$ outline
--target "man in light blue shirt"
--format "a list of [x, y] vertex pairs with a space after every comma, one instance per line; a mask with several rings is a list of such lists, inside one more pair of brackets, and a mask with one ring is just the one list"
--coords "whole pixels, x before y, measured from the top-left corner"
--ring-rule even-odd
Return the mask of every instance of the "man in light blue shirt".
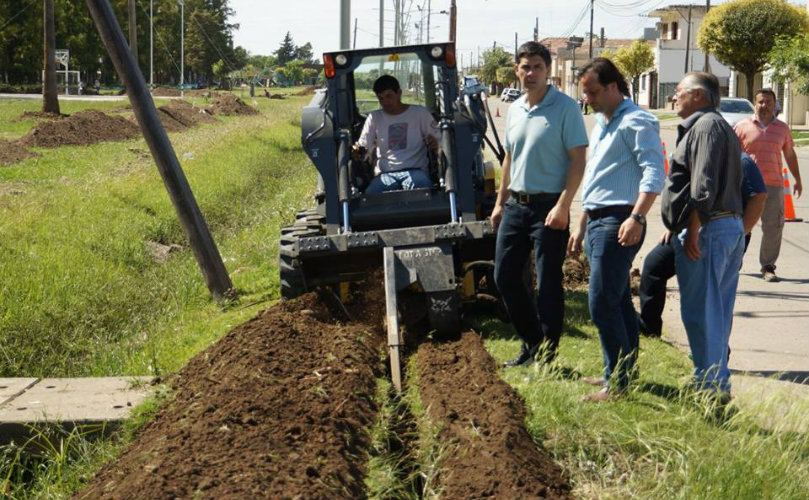
[[[562, 331], [564, 312], [564, 296], [562, 267], [569, 235], [569, 215], [570, 205], [581, 181], [586, 157], [587, 134], [579, 108], [575, 101], [547, 83], [551, 58], [547, 48], [536, 42], [527, 42], [518, 49], [514, 70], [526, 93], [509, 108], [506, 135], [506, 154], [503, 162], [501, 182], [491, 220], [497, 234], [495, 262], [495, 282], [516, 331], [523, 341], [521, 353], [506, 366], [524, 365], [533, 362], [542, 344], [548, 345], [542, 357], [549, 361], [555, 357]], [[533, 249], [538, 288], [535, 301], [532, 296], [531, 283], [524, 280], [526, 263]]]
[[606, 401], [613, 393], [623, 391], [634, 376], [639, 342], [638, 324], [630, 294], [629, 272], [634, 258], [645, 237], [646, 215], [664, 184], [663, 156], [658, 121], [652, 114], [641, 109], [631, 101], [626, 80], [612, 62], [604, 58], [597, 58], [580, 70], [579, 77], [587, 100], [598, 114], [597, 123], [590, 136], [591, 151], [584, 176], [582, 214], [567, 245], [571, 255], [580, 253], [586, 230], [586, 251], [590, 265], [589, 306], [592, 319], [599, 331], [605, 365], [603, 378], [586, 378], [588, 382], [605, 385], [601, 390], [585, 397], [586, 401]]

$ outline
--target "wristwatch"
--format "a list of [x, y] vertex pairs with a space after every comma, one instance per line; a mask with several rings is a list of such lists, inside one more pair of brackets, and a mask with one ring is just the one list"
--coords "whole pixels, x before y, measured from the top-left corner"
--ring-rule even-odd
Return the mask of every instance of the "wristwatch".
[[631, 213], [630, 216], [631, 218], [639, 223], [644, 226], [646, 226], [647, 222], [645, 216], [641, 215], [642, 214]]

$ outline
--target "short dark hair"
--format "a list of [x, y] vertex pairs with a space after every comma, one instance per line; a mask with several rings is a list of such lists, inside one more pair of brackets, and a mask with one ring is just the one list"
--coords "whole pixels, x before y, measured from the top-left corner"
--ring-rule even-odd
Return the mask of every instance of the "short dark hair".
[[515, 63], [519, 63], [522, 58], [527, 58], [533, 56], [540, 56], [548, 67], [551, 65], [551, 56], [547, 47], [535, 41], [530, 41], [521, 45], [518, 50], [515, 59]]
[[383, 75], [376, 79], [373, 85], [373, 90], [375, 94], [379, 94], [386, 90], [391, 90], [394, 92], [398, 92], [401, 88], [399, 83], [397, 79], [390, 75]]
[[757, 91], [756, 91], [754, 95], [754, 100], [758, 95], [762, 94], [769, 95], [772, 97], [773, 101], [777, 100], [775, 93], [772, 88], [762, 88]]
[[611, 60], [601, 57], [594, 59], [583, 67], [578, 73], [579, 80], [589, 72], [593, 72], [597, 77], [600, 84], [605, 87], [611, 83], [616, 83], [620, 93], [630, 98], [628, 85], [624, 76]]

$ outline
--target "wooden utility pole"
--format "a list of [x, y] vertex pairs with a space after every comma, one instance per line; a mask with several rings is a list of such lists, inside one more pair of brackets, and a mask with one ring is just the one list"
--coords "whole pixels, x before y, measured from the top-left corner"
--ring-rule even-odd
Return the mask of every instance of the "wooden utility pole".
[[128, 9], [129, 43], [130, 49], [136, 62], [138, 61], [137, 34], [136, 11], [135, 0], [128, 0]]
[[456, 0], [451, 0], [450, 15], [450, 41], [455, 43], [456, 39], [456, 31], [457, 15], [457, 11]]
[[[707, 73], [710, 73], [711, 69], [710, 68], [709, 53], [706, 51], [704, 54], [704, 62], [703, 71]], [[708, 15], [707, 14], [710, 10], [711, 4], [710, 0], [706, 0], [706, 16]]]
[[55, 32], [54, 5], [54, 0], [44, 0], [44, 70], [43, 93], [43, 99], [42, 112], [60, 114], [56, 77]]
[[135, 60], [108, 0], [85, 0], [100, 36], [121, 80], [125, 86], [134, 113], [176, 211], [182, 227], [189, 241], [208, 288], [215, 299], [219, 300], [227, 297], [233, 293], [233, 288], [220, 254], [200, 210], [159, 117], [144, 77]]
[[685, 54], [684, 69], [684, 73], [689, 73], [689, 54], [691, 42], [690, 38], [691, 34], [691, 30], [692, 12], [691, 4], [689, 4], [688, 19], [687, 33]]
[[589, 45], [589, 59], [592, 60], [593, 58], [593, 34], [594, 12], [594, 0], [591, 0], [590, 17]]

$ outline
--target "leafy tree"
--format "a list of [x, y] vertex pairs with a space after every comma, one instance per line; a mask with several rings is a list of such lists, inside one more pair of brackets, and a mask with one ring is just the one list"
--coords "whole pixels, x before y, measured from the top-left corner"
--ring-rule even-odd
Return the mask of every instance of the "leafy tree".
[[809, 95], [809, 34], [804, 34], [793, 37], [780, 37], [776, 42], [768, 57], [770, 66], [774, 69], [773, 79], [780, 82], [790, 81], [796, 84], [798, 93]]
[[497, 46], [487, 50], [483, 54], [483, 63], [478, 75], [482, 81], [491, 84], [499, 83], [497, 76], [497, 69], [507, 66], [513, 63], [513, 55], [501, 47]]
[[809, 32], [809, 17], [802, 8], [790, 5], [783, 0], [740, 0], [720, 5], [711, 9], [704, 19], [698, 34], [698, 46], [705, 52], [714, 54], [720, 62], [745, 75], [747, 87], [747, 95], [752, 97], [754, 75], [763, 70], [767, 62], [767, 58], [776, 40], [782, 36], [791, 36]]
[[279, 48], [274, 53], [277, 60], [277, 64], [282, 65], [282, 66], [296, 58], [297, 49], [289, 32], [287, 32]]
[[303, 66], [304, 62], [303, 60], [293, 60], [277, 70], [280, 74], [284, 76], [293, 86], [304, 79], [304, 70]]
[[295, 52], [295, 59], [300, 59], [307, 63], [313, 63], [313, 51], [311, 43], [307, 42], [302, 46], [296, 47]]
[[632, 84], [634, 102], [637, 102], [637, 96], [639, 85], [639, 79], [640, 75], [654, 67], [654, 55], [649, 45], [644, 41], [640, 40], [636, 40], [628, 47], [621, 47], [614, 55], [611, 59], [625, 77], [629, 79]]
[[513, 64], [508, 66], [504, 66], [496, 70], [496, 77], [497, 81], [505, 85], [509, 85], [516, 82], [517, 78], [514, 69]]

